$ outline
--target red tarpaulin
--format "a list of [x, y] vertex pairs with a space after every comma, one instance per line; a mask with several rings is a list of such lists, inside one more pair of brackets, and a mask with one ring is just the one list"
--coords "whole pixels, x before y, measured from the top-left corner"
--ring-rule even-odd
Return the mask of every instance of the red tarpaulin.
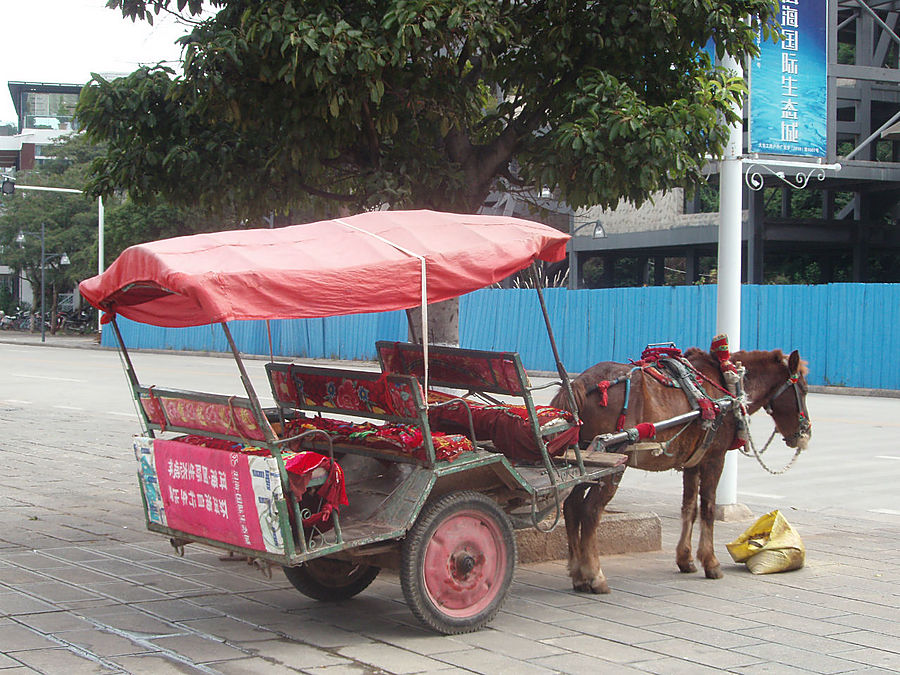
[[80, 283], [81, 294], [95, 307], [144, 323], [172, 328], [235, 320], [306, 318], [406, 309], [422, 304], [422, 259], [427, 270], [427, 303], [446, 300], [502, 280], [538, 259], [554, 263], [564, 259], [568, 235], [545, 225], [512, 217], [440, 213], [431, 211], [378, 211], [337, 219], [275, 229], [238, 230], [173, 238], [130, 247], [103, 273]]

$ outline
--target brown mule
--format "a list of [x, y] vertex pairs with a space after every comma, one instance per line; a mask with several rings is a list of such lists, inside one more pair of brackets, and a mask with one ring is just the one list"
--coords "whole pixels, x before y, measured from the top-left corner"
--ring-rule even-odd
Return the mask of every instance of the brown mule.
[[[706, 434], [698, 422], [659, 432], [653, 441], [670, 442], [662, 454], [640, 449], [629, 453], [628, 466], [651, 471], [683, 470], [682, 529], [676, 552], [676, 562], [682, 572], [696, 572], [691, 550], [692, 529], [698, 512], [698, 492], [701, 530], [696, 554], [708, 578], [719, 578], [723, 575], [713, 547], [716, 490], [724, 464], [725, 454], [735, 443], [736, 421], [729, 412], [703, 452], [698, 452]], [[771, 416], [778, 431], [790, 447], [805, 448], [811, 435], [805, 401], [808, 386], [804, 376], [807, 371], [796, 350], [786, 358], [780, 350], [770, 351], [740, 351], [731, 355], [732, 361], [745, 367], [744, 387], [748, 412], [753, 413], [763, 407]], [[569, 573], [576, 591], [608, 593], [609, 589], [600, 566], [594, 538], [604, 508], [615, 494], [617, 483], [610, 481], [599, 485], [580, 485], [567, 497], [564, 506], [569, 552]], [[635, 366], [604, 361], [593, 366], [573, 380], [572, 387], [582, 424], [580, 439], [583, 447], [599, 434], [614, 433], [625, 403], [626, 387], [620, 384], [609, 387], [604, 405], [604, 390], [596, 385], [627, 375]], [[631, 376], [629, 403], [624, 421], [624, 428], [635, 427], [638, 423], [657, 422], [691, 411], [683, 390], [669, 387], [640, 369]], [[684, 355], [692, 366], [712, 382], [724, 386], [718, 359], [707, 352], [692, 347]], [[713, 399], [723, 397], [723, 391], [705, 382], [702, 387]], [[555, 407], [567, 408], [567, 398], [561, 390], [550, 403]]]

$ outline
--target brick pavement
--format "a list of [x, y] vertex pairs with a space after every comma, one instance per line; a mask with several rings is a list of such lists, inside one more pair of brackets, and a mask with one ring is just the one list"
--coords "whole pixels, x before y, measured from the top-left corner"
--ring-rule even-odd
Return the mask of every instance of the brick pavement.
[[[898, 517], [887, 512], [845, 515], [800, 508], [786, 514], [802, 535], [808, 551], [806, 568], [786, 574], [754, 576], [729, 560], [723, 546], [750, 523], [717, 523], [717, 550], [727, 577], [718, 581], [678, 573], [674, 565], [678, 497], [661, 491], [622, 487], [612, 505], [622, 511], [655, 510], [663, 520], [663, 551], [604, 557], [603, 566], [613, 592], [606, 597], [571, 593], [562, 561], [520, 565], [507, 604], [489, 629], [465, 636], [439, 637], [423, 630], [406, 607], [396, 575], [385, 572], [358, 598], [335, 605], [317, 603], [297, 593], [277, 570], [271, 580], [242, 562], [223, 562], [218, 551], [196, 545], [187, 547], [184, 559], [174, 555], [164, 539], [145, 531], [127, 440], [136, 428], [133, 420], [118, 416], [99, 425], [95, 417], [60, 407], [41, 411], [17, 401], [0, 384], [0, 673], [323, 673], [634, 673], [867, 673], [900, 672]], [[750, 503], [758, 514], [771, 507]], [[821, 422], [815, 433], [829, 433]]]

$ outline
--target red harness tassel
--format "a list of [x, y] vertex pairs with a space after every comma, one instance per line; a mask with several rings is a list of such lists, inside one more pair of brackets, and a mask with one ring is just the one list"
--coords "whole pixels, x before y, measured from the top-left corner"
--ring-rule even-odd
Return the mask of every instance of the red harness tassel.
[[716, 408], [712, 400], [704, 398], [702, 398], [697, 401], [700, 407], [702, 420], [714, 420], [716, 417]]
[[598, 393], [600, 397], [600, 406], [607, 407], [608, 403], [608, 390], [611, 385], [611, 381], [601, 381], [596, 385]]
[[730, 361], [730, 350], [727, 335], [721, 334], [714, 338], [711, 344], [710, 350], [719, 360], [720, 369], [723, 373], [727, 371], [737, 372], [735, 365]]

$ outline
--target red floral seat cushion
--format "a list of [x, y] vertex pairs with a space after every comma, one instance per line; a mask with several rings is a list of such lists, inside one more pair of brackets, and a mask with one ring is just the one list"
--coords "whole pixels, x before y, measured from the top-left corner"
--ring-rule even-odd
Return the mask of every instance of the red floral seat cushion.
[[[321, 417], [290, 420], [285, 427], [284, 436], [289, 437], [314, 429], [326, 431], [334, 443], [355, 444], [374, 449], [394, 450], [425, 460], [426, 454], [422, 430], [414, 425], [394, 424], [377, 425], [370, 423], [354, 423]], [[464, 435], [452, 433], [432, 432], [432, 440], [437, 460], [453, 460], [462, 452], [474, 450], [472, 442]]]
[[[476, 438], [491, 440], [496, 450], [515, 461], [536, 462], [541, 460], [541, 455], [527, 409], [524, 405], [488, 405], [466, 399], [466, 403], [449, 400], [453, 397], [439, 392], [429, 392], [429, 399], [434, 402], [442, 401], [442, 405], [434, 405], [429, 408], [429, 421], [433, 428], [446, 432], [469, 434], [467, 403], [472, 415], [472, 422]], [[571, 412], [547, 406], [536, 406], [536, 414], [539, 428], [562, 421], [573, 426], [555, 434], [543, 436], [550, 456], [562, 454], [569, 445], [577, 441], [579, 429]]]

